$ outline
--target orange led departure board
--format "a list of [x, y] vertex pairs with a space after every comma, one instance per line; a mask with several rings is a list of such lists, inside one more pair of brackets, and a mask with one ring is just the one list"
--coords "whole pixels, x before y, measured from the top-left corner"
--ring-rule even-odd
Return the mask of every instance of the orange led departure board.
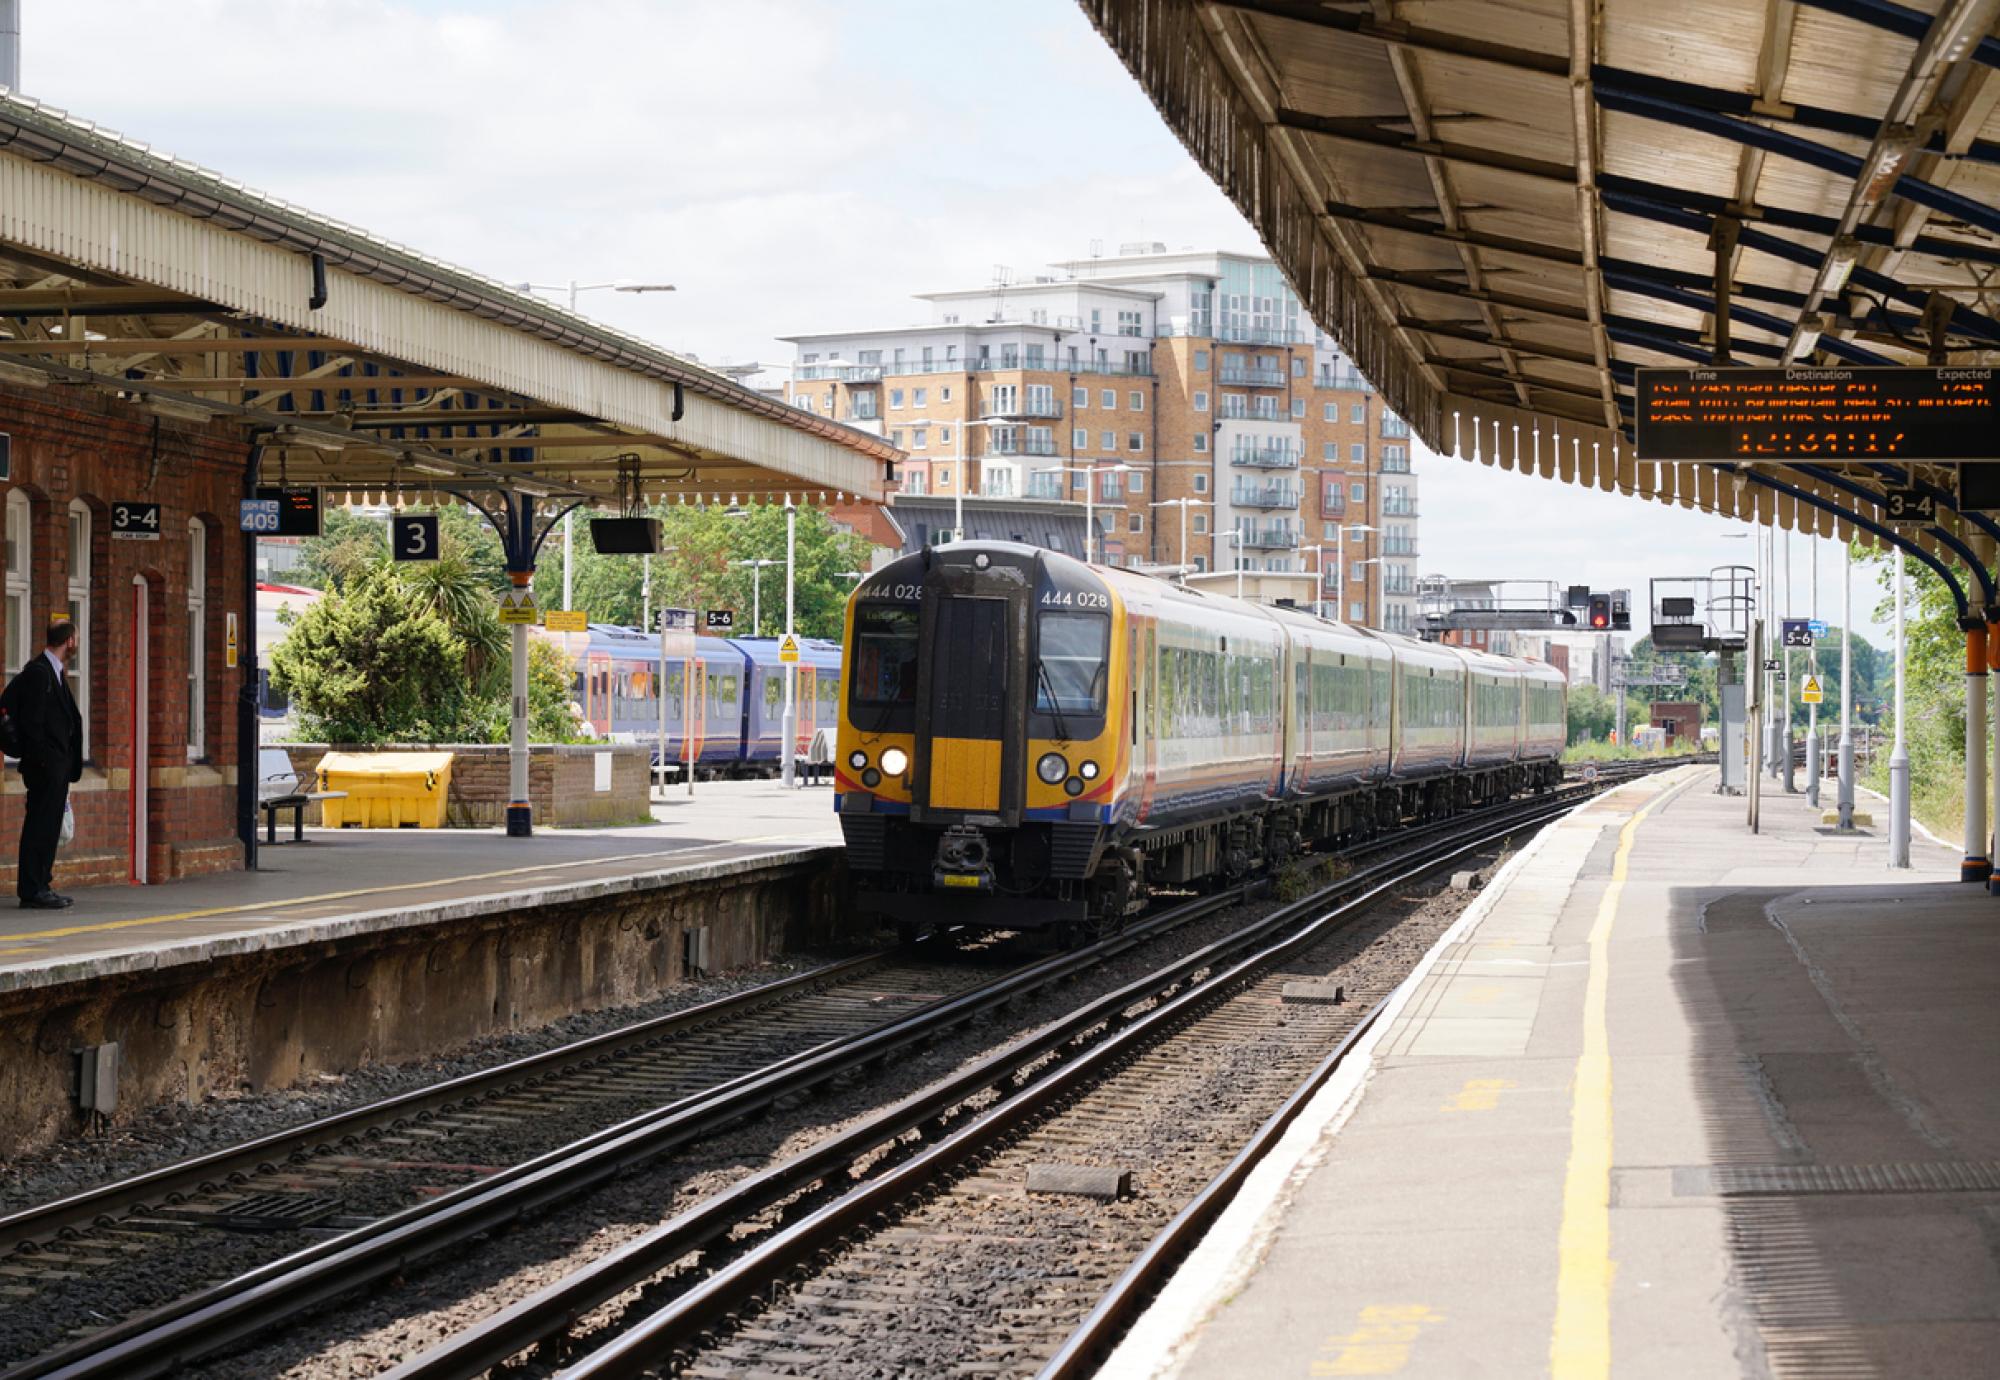
[[1648, 460], [1814, 460], [1948, 461], [2000, 459], [2000, 406], [1993, 369], [1940, 367], [1726, 368], [1637, 370], [1636, 439], [1640, 458]]

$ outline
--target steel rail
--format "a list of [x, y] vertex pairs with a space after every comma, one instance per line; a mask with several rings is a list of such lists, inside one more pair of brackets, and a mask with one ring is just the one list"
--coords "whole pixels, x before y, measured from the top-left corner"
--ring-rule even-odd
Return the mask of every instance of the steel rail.
[[[934, 1126], [975, 1097], [1001, 1087], [1048, 1059], [1062, 1059], [1073, 1040], [1101, 1027], [1106, 1036], [926, 1151], [846, 1193], [701, 1283], [564, 1375], [597, 1377], [637, 1374], [668, 1348], [765, 1283], [824, 1248], [858, 1222], [1038, 1111], [1105, 1060], [1235, 986], [1257, 970], [1313, 942], [1394, 887], [1574, 807], [1597, 794], [1594, 788], [1574, 788], [1505, 811], [1504, 823], [1481, 811], [1470, 839], [1462, 817], [1446, 835], [1425, 840], [1409, 855], [1387, 858], [1091, 1002], [782, 1164], [763, 1171], [393, 1370], [387, 1380], [432, 1380], [474, 1376], [559, 1333], [588, 1311], [721, 1237], [753, 1215], [800, 1192], [841, 1177], [850, 1165], [913, 1129]], [[1303, 920], [1306, 926], [1219, 973], [1217, 967]], [[1308, 919], [1332, 897], [1344, 897], [1333, 911]], [[1144, 1015], [1131, 1016], [1132, 1008], [1158, 1002]]]
[[0, 1255], [51, 1240], [66, 1231], [105, 1220], [142, 1204], [206, 1189], [270, 1168], [315, 1147], [338, 1143], [380, 1127], [423, 1116], [450, 1105], [565, 1072], [720, 1019], [746, 1013], [804, 991], [849, 979], [893, 959], [901, 951], [893, 950], [852, 957], [713, 1000], [330, 1115], [21, 1210], [0, 1217]]

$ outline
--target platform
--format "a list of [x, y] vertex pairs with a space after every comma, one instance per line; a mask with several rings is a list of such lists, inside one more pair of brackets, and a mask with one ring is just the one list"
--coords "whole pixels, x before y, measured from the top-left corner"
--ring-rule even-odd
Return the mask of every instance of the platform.
[[1990, 1376], [2000, 1327], [2000, 902], [1957, 882], [1957, 853], [1919, 838], [1910, 873], [1889, 873], [1880, 833], [1835, 836], [1799, 798], [1766, 794], [1761, 836], [1746, 832], [1742, 799], [1716, 796], [1713, 768], [1687, 768], [1615, 791], [1547, 829], [1515, 858], [1446, 937], [1373, 1034], [1370, 1049], [1316, 1099], [1101, 1373], [1108, 1376], [1373, 1375], [1434, 1376]]
[[0, 1028], [19, 1037], [0, 1060], [0, 1156], [53, 1139], [75, 1124], [71, 1093], [73, 1050], [118, 1043], [121, 1110], [235, 1089], [286, 1086], [307, 1075], [424, 1054], [585, 1009], [645, 1000], [695, 972], [740, 967], [832, 938], [839, 918], [841, 845], [828, 789], [787, 790], [776, 782], [715, 782], [655, 799], [651, 825], [546, 831], [518, 840], [498, 830], [308, 830], [305, 842], [262, 847], [259, 871], [224, 873], [158, 885], [78, 888], [67, 911], [0, 909]]

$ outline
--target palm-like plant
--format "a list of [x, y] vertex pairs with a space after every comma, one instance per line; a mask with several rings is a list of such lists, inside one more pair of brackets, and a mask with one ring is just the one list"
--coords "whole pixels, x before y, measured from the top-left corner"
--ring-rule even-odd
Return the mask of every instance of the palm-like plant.
[[398, 579], [425, 609], [441, 615], [465, 647], [465, 680], [477, 696], [494, 692], [502, 668], [506, 665], [509, 651], [507, 636], [497, 617], [493, 592], [486, 577], [463, 549], [446, 536], [436, 561], [409, 563], [398, 568]]

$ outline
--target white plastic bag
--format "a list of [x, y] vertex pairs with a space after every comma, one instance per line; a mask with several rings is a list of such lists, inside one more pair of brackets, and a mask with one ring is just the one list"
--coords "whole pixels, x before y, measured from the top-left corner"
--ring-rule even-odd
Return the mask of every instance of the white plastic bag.
[[72, 805], [66, 799], [64, 813], [59, 832], [58, 843], [60, 847], [67, 847], [73, 840], [75, 833], [75, 823]]

